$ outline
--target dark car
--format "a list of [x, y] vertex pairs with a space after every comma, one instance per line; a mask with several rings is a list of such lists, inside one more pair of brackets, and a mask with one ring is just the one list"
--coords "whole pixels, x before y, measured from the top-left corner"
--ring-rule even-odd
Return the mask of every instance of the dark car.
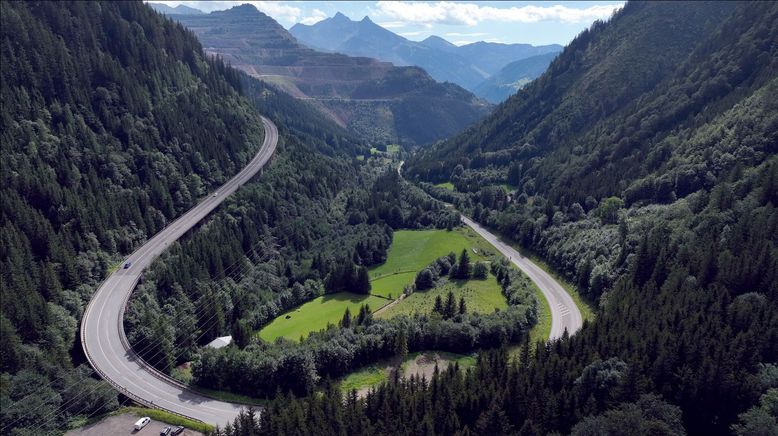
[[171, 435], [174, 436], [180, 435], [184, 431], [184, 427], [182, 426], [177, 426], [172, 430]]
[[132, 264], [132, 262], [126, 262], [123, 267], [125, 269], [129, 269]]
[[171, 427], [166, 427], [160, 432], [160, 436], [169, 436], [171, 433]]

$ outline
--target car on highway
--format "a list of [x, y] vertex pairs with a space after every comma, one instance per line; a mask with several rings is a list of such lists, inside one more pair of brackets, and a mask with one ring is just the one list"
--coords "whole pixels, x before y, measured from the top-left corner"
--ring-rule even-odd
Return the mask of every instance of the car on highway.
[[143, 417], [139, 419], [139, 420], [135, 422], [134, 427], [135, 430], [138, 431], [142, 429], [151, 421], [150, 417]]
[[169, 427], [166, 427], [162, 430], [160, 432], [160, 436], [169, 436], [171, 433], [171, 427], [167, 426]]
[[131, 267], [132, 263], [133, 262], [127, 262], [123, 265], [123, 269], [129, 269]]
[[185, 428], [182, 426], [178, 426], [174, 428], [171, 433], [171, 436], [177, 436], [181, 434], [184, 430]]

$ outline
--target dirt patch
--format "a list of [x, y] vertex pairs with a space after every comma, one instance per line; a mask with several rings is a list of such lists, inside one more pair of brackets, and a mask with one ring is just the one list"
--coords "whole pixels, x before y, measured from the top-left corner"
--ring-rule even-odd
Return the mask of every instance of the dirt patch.
[[373, 316], [377, 316], [388, 309], [390, 307], [396, 304], [397, 304], [407, 296], [405, 294], [401, 294], [398, 298], [385, 305], [377, 310], [373, 312]]
[[[154, 436], [159, 435], [161, 430], [169, 426], [172, 428], [176, 427], [169, 424], [153, 420], [140, 431], [134, 431], [134, 423], [141, 418], [133, 414], [126, 413], [107, 417], [97, 422], [84, 427], [67, 432], [65, 436], [103, 436], [107, 435], [116, 436], [125, 435]], [[192, 436], [202, 436], [202, 433], [187, 429], [181, 435]]]
[[403, 372], [403, 376], [407, 378], [414, 375], [423, 376], [428, 380], [431, 380], [436, 364], [439, 371], [445, 370], [452, 361], [452, 360], [441, 357], [437, 352], [426, 352], [420, 354], [413, 360], [405, 365]]

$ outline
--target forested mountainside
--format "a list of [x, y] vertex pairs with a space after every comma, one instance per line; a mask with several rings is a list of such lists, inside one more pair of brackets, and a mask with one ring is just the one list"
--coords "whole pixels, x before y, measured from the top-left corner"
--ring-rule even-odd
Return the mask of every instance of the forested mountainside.
[[481, 83], [477, 87], [473, 89], [473, 92], [490, 102], [495, 103], [500, 103], [512, 95], [545, 72], [551, 62], [558, 56], [558, 52], [552, 52], [518, 60], [510, 63]]
[[[162, 371], [181, 378], [178, 364], [193, 361], [194, 382], [201, 386], [256, 396], [273, 396], [277, 390], [302, 394], [311, 392], [321, 377], [342, 375], [345, 371], [395, 353], [390, 339], [397, 334], [383, 323], [382, 331], [368, 331], [357, 341], [354, 332], [325, 332], [300, 344], [282, 341], [270, 345], [252, 340], [255, 332], [286, 310], [333, 291], [368, 292], [367, 267], [384, 262], [394, 228], [446, 228], [458, 225], [458, 215], [417, 188], [403, 186], [395, 168], [372, 160], [357, 160], [326, 145], [304, 128], [295, 127], [297, 112], [284, 110], [278, 120], [285, 130], [274, 162], [257, 182], [245, 186], [193, 234], [171, 247], [150, 269], [129, 304], [125, 325], [129, 340], [146, 360]], [[291, 109], [300, 102], [256, 81], [257, 106], [266, 113], [286, 102]], [[200, 351], [199, 346], [231, 332], [240, 348]], [[525, 330], [532, 318], [527, 318], [523, 323], [512, 320], [517, 333]], [[358, 352], [343, 349], [344, 336]], [[164, 344], [162, 350], [149, 344]]]
[[[630, 2], [607, 23], [597, 23], [577, 37], [538, 80], [498, 107], [494, 114], [462, 134], [412, 157], [405, 172], [427, 190], [542, 257], [600, 306], [597, 318], [572, 337], [544, 345], [526, 344], [518, 360], [509, 363], [503, 353], [483, 353], [476, 368], [465, 375], [450, 370], [427, 380], [408, 380], [381, 386], [362, 400], [350, 395], [344, 404], [336, 394], [277, 399], [257, 420], [245, 416], [221, 434], [238, 434], [248, 428], [278, 433], [307, 428], [326, 435], [345, 431], [357, 434], [636, 434], [770, 434], [777, 431], [778, 287], [778, 108], [773, 97], [778, 91], [778, 3]], [[446, 181], [455, 185], [453, 191], [432, 184]]]
[[[206, 57], [194, 35], [139, 2], [1, 2], [0, 12], [2, 102], [0, 125], [2, 140], [0, 238], [2, 289], [0, 324], [0, 412], [2, 432], [33, 434], [66, 428], [71, 419], [117, 408], [117, 392], [92, 378], [77, 341], [78, 321], [95, 287], [120, 259], [244, 165], [263, 141], [262, 123], [254, 104], [240, 94], [243, 86], [252, 91], [261, 84], [243, 83], [242, 73], [225, 66], [221, 60]], [[255, 93], [255, 98], [267, 102], [269, 116], [287, 112], [306, 118], [296, 123], [320, 136], [324, 153], [337, 149], [352, 153], [360, 146], [342, 129], [322, 121], [317, 112], [304, 104]], [[72, 386], [79, 386], [91, 395], [72, 395]]]
[[233, 66], [274, 85], [296, 97], [312, 102], [325, 114], [364, 138], [381, 143], [402, 142], [420, 144], [442, 139], [456, 133], [487, 114], [492, 106], [456, 85], [448, 83], [438, 83], [418, 67], [396, 67], [388, 63], [366, 58], [357, 58], [335, 53], [317, 52], [298, 43], [295, 38], [273, 19], [247, 4], [224, 11], [217, 11], [204, 15], [174, 15], [173, 17], [197, 34], [209, 53], [218, 54]]

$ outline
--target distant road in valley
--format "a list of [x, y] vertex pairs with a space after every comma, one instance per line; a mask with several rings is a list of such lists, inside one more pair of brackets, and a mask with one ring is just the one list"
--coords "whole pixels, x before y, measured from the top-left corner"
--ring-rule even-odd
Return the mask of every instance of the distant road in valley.
[[[571, 336], [582, 327], [583, 319], [581, 313], [572, 298], [562, 285], [541, 268], [527, 258], [522, 256], [518, 251], [485, 228], [468, 217], [461, 215], [461, 220], [494, 246], [498, 251], [526, 274], [539, 288], [548, 302], [551, 310], [552, 323], [549, 340], [561, 338], [566, 329]], [[399, 165], [397, 170], [400, 175], [404, 160]]]
[[212, 399], [199, 394], [189, 389], [184, 385], [149, 367], [131, 350], [123, 328], [123, 318], [126, 304], [143, 271], [169, 246], [204, 218], [234, 192], [258, 173], [267, 163], [275, 151], [278, 140], [278, 131], [273, 122], [263, 116], [264, 132], [264, 141], [258, 153], [240, 172], [186, 213], [171, 223], [134, 252], [122, 263], [131, 262], [131, 266], [126, 269], [121, 268], [109, 275], [94, 295], [86, 309], [81, 323], [81, 337], [83, 349], [92, 367], [108, 382], [125, 395], [149, 407], [159, 408], [211, 424], [224, 425], [231, 421], [244, 406]]

